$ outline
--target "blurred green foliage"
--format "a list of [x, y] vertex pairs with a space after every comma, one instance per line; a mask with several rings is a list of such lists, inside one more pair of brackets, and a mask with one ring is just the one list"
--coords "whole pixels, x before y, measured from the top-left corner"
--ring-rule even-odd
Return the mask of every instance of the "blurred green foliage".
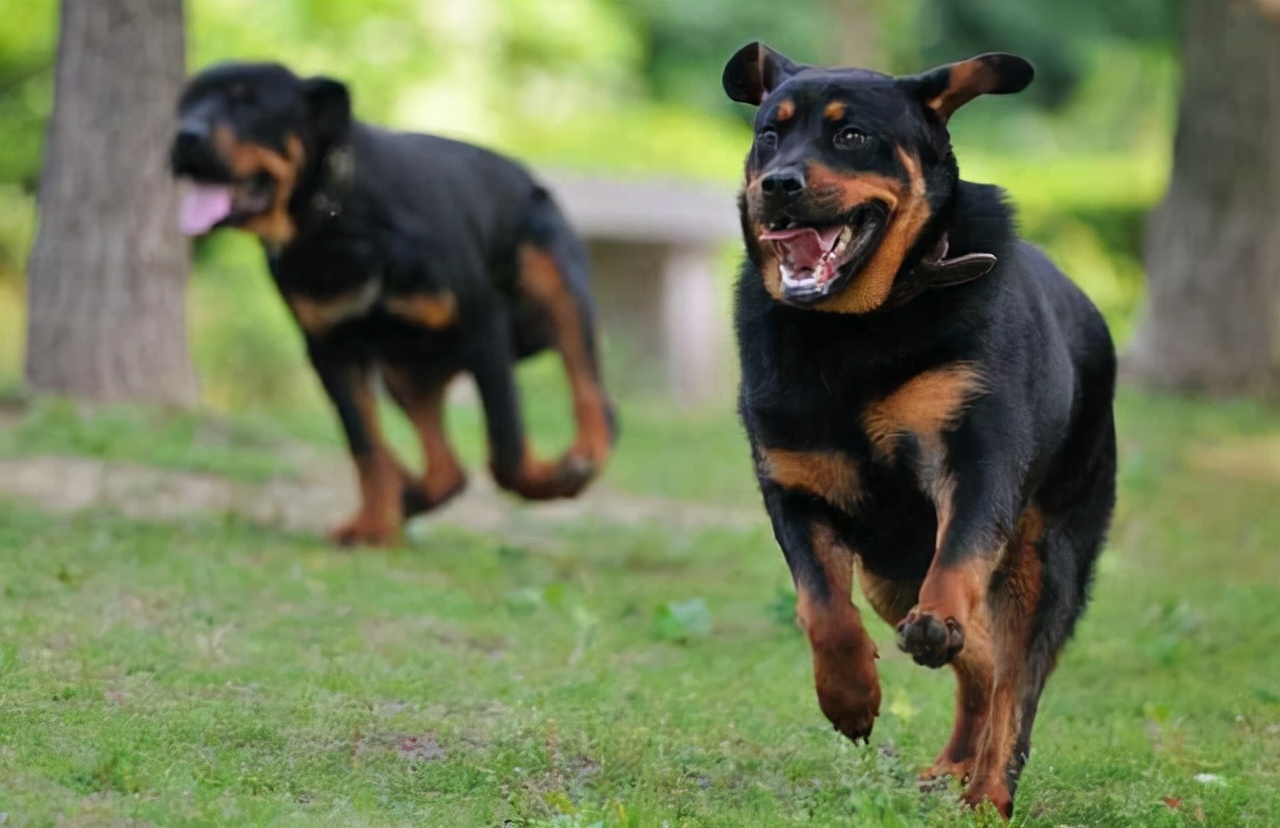
[[[223, 59], [279, 60], [303, 74], [330, 74], [350, 83], [361, 118], [472, 140], [515, 155], [538, 167], [629, 177], [660, 175], [735, 185], [748, 139], [748, 109], [727, 100], [719, 87], [723, 61], [742, 43], [759, 38], [801, 61], [834, 62], [856, 60], [901, 74], [992, 49], [1020, 52], [1039, 67], [1032, 94], [978, 101], [951, 123], [965, 175], [1008, 187], [1028, 237], [1040, 244], [1097, 300], [1123, 338], [1142, 287], [1138, 252], [1145, 213], [1160, 195], [1166, 179], [1176, 89], [1176, 0], [796, 0], [554, 0], [370, 0], [361, 3], [326, 0], [188, 0], [189, 67], [195, 69]], [[261, 257], [250, 239], [220, 237], [199, 245], [191, 300], [192, 338], [208, 401], [223, 407], [315, 399], [305, 380], [281, 382], [301, 360], [296, 335], [262, 275]], [[57, 0], [0, 0], [0, 285], [0, 384], [15, 382], [21, 361], [22, 273], [34, 231], [34, 201], [45, 122], [51, 107], [57, 18]]]

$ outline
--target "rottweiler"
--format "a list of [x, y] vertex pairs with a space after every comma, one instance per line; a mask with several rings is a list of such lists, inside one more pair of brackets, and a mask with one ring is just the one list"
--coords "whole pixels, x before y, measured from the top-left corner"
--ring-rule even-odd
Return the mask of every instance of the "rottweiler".
[[[263, 244], [272, 277], [302, 331], [309, 359], [341, 422], [359, 477], [360, 505], [353, 517], [330, 532], [341, 545], [397, 543], [405, 518], [439, 507], [463, 490], [466, 476], [444, 433], [444, 393], [449, 381], [463, 372], [473, 376], [484, 409], [491, 472], [500, 487], [534, 500], [576, 496], [604, 467], [616, 435], [614, 409], [602, 385], [586, 250], [551, 197], [518, 163], [484, 149], [438, 136], [387, 131], [354, 118], [348, 87], [328, 77], [301, 78], [280, 64], [230, 63], [214, 65], [190, 79], [178, 101], [178, 125], [171, 149], [171, 171], [186, 182], [180, 216], [183, 231], [196, 236], [226, 226], [256, 234]], [[569, 378], [577, 436], [558, 461], [538, 458], [525, 437], [514, 363], [550, 347], [559, 351]], [[380, 434], [374, 390], [378, 381], [414, 426], [423, 448], [425, 473], [415, 477], [396, 460]]]
[[741, 360], [740, 413], [749, 437], [762, 499], [797, 588], [797, 615], [811, 646], [819, 706], [838, 731], [855, 741], [868, 739], [881, 702], [874, 645], [850, 600], [855, 571], [870, 607], [896, 629], [898, 646], [925, 667], [951, 664], [957, 681], [956, 718], [950, 739], [925, 776], [952, 775], [968, 782], [963, 799], [974, 806], [988, 799], [1008, 818], [1044, 685], [1084, 606], [1115, 501], [1114, 347], [1096, 307], [1039, 250], [1016, 236], [1012, 213], [1000, 188], [961, 180], [947, 125], [954, 111], [978, 95], [1016, 93], [1031, 83], [1034, 68], [1020, 57], [995, 52], [900, 78], [858, 68], [826, 68], [799, 64], [755, 42], [731, 57], [721, 78], [729, 98], [758, 107], [739, 205], [746, 251], [735, 292], [736, 331]]

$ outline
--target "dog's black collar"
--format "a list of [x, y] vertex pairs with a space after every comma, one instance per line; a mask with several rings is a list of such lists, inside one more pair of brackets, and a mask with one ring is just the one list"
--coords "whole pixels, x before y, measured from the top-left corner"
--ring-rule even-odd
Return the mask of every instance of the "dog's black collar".
[[884, 311], [899, 307], [928, 290], [951, 287], [973, 281], [989, 273], [997, 263], [997, 257], [993, 254], [977, 252], [947, 259], [949, 244], [947, 234], [943, 233], [931, 253], [922, 258], [909, 272], [899, 277], [888, 299], [877, 311]]

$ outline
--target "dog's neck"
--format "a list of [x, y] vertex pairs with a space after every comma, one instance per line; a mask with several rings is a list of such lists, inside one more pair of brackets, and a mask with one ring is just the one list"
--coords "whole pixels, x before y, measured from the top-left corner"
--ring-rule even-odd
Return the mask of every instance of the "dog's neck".
[[887, 311], [903, 306], [926, 291], [957, 286], [987, 276], [994, 268], [1013, 234], [1011, 213], [999, 188], [967, 182], [960, 180], [935, 220], [918, 239], [913, 262], [902, 269], [886, 302], [872, 313]]
[[291, 211], [296, 218], [299, 235], [308, 234], [342, 216], [352, 194], [355, 168], [355, 157], [351, 136], [348, 134], [324, 146], [313, 161], [305, 183], [295, 194], [291, 206]]

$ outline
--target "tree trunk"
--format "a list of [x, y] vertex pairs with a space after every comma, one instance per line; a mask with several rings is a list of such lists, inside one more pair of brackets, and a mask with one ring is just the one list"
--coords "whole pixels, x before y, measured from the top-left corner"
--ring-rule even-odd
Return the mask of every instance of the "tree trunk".
[[166, 163], [177, 97], [185, 74], [182, 0], [62, 0], [54, 102], [39, 192], [40, 224], [28, 269], [29, 314], [26, 365], [26, 379], [31, 388], [98, 401], [139, 401], [188, 404], [198, 397], [186, 340], [185, 298], [190, 246], [176, 229], [177, 193]]
[[1260, 0], [1187, 0], [1183, 52], [1184, 85], [1179, 111], [1172, 177], [1165, 199], [1149, 218], [1144, 256], [1149, 281], [1147, 300], [1124, 366], [1130, 376], [1154, 386], [1226, 394], [1251, 393], [1274, 396], [1280, 393], [1280, 95], [1280, 27]]

